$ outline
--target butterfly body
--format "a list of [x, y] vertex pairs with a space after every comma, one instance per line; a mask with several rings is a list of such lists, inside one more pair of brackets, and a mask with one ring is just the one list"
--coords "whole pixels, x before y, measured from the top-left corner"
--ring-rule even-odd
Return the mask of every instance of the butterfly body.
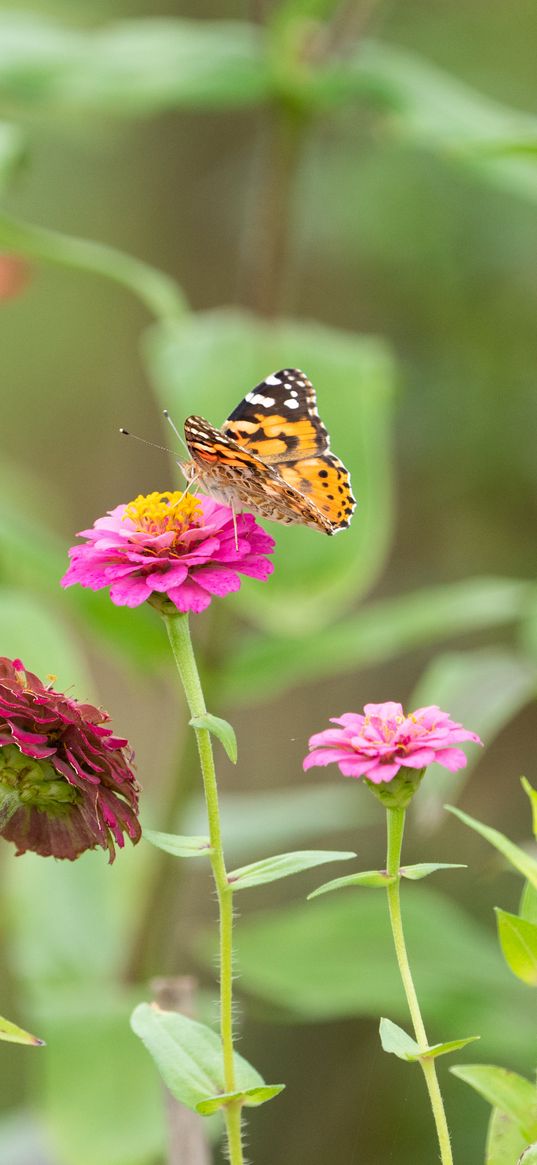
[[355, 504], [351, 491], [349, 475], [343, 464], [330, 450], [329, 436], [318, 415], [314, 388], [304, 374], [296, 369], [285, 369], [271, 375], [244, 398], [219, 430], [199, 416], [188, 417], [185, 423], [185, 438], [192, 460], [181, 466], [188, 481], [196, 481], [207, 493], [231, 506], [237, 511], [246, 509], [266, 518], [286, 524], [303, 524], [333, 535], [348, 526]]

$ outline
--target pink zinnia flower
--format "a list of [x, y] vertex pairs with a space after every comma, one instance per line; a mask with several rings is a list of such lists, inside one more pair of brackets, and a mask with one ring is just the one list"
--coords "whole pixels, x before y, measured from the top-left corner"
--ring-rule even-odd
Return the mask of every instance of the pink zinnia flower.
[[461, 749], [453, 746], [464, 741], [481, 742], [479, 737], [450, 719], [449, 715], [436, 706], [421, 708], [406, 716], [400, 703], [389, 701], [382, 704], [366, 704], [364, 714], [346, 713], [330, 722], [342, 726], [326, 730], [312, 736], [309, 741], [310, 752], [302, 764], [306, 770], [314, 766], [336, 762], [343, 776], [364, 777], [375, 784], [391, 781], [402, 767], [422, 770], [434, 761], [453, 772], [465, 766], [467, 758]]
[[138, 818], [138, 789], [126, 740], [113, 735], [111, 728], [104, 726], [109, 719], [106, 712], [68, 697], [45, 685], [19, 661], [0, 657], [0, 835], [16, 844], [18, 854], [31, 850], [43, 855], [73, 860], [86, 850], [99, 846], [108, 850], [110, 863], [115, 859], [115, 844], [123, 848], [125, 833], [135, 844], [142, 834]]
[[115, 604], [135, 607], [152, 598], [168, 598], [180, 612], [205, 610], [214, 596], [223, 596], [240, 588], [240, 574], [265, 581], [274, 568], [266, 556], [274, 550], [274, 540], [265, 533], [250, 514], [237, 514], [236, 519], [236, 539], [232, 512], [228, 507], [208, 497], [197, 497], [187, 494], [163, 492], [138, 497], [128, 505], [119, 505], [106, 516], [98, 519], [92, 528], [81, 532], [86, 542], [69, 550], [71, 563], [62, 581], [64, 587], [79, 583], [94, 590], [110, 586], [110, 597]]

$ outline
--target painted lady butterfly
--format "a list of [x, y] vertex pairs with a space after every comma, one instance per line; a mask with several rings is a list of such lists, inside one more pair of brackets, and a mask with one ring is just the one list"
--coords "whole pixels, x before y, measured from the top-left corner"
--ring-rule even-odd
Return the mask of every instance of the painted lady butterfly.
[[185, 423], [185, 438], [192, 460], [180, 465], [188, 481], [196, 481], [204, 491], [238, 511], [246, 509], [262, 517], [286, 524], [303, 524], [332, 535], [349, 526], [355, 503], [351, 491], [349, 474], [342, 462], [330, 451], [329, 435], [318, 415], [314, 388], [304, 373], [297, 369], [284, 369], [271, 375], [249, 392], [219, 430], [198, 416], [190, 416]]

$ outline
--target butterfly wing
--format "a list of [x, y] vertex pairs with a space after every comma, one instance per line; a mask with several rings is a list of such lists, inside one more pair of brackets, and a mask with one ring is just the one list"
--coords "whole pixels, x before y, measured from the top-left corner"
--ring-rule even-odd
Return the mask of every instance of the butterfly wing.
[[331, 524], [331, 533], [336, 533], [348, 527], [356, 504], [351, 490], [350, 475], [341, 460], [329, 452], [315, 457], [311, 457], [284, 464], [279, 467], [279, 472], [286, 482], [291, 485], [313, 504]]
[[348, 472], [343, 464], [330, 450], [329, 435], [318, 414], [315, 390], [307, 376], [301, 370], [287, 368], [271, 374], [246, 395], [218, 431], [200, 417], [189, 417], [185, 423], [185, 436], [195, 467], [186, 474], [191, 478], [194, 474], [206, 490], [235, 508], [255, 510], [260, 515], [280, 522], [305, 524], [332, 534], [348, 526], [355, 506]]
[[285, 481], [280, 473], [220, 430], [215, 428], [202, 418], [193, 415], [185, 421], [185, 438], [193, 461], [182, 466], [189, 480], [197, 480], [209, 494], [238, 510], [254, 511], [262, 517], [288, 524], [304, 524], [332, 534], [332, 524], [319, 509], [290, 482]]
[[246, 395], [222, 426], [222, 432], [268, 464], [278, 465], [325, 452], [330, 448], [327, 430], [318, 416], [315, 390], [306, 375], [298, 369], [283, 369], [269, 376]]

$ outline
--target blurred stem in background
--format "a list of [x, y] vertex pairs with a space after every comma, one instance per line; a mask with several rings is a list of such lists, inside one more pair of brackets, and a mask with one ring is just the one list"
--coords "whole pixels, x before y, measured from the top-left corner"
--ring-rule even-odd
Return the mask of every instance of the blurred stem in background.
[[[387, 856], [386, 871], [388, 875], [393, 875], [396, 879], [387, 886], [389, 913], [397, 960], [417, 1042], [422, 1050], [428, 1049], [428, 1041], [410, 968], [404, 935], [400, 899], [400, 878], [401, 852], [406, 812], [404, 808], [397, 807], [393, 808], [387, 807]], [[419, 1062], [423, 1071], [435, 1122], [438, 1138], [442, 1165], [454, 1165], [445, 1111], [436, 1073], [435, 1059], [421, 1057]]]
[[123, 252], [92, 240], [81, 239], [16, 220], [1, 211], [0, 216], [0, 247], [8, 251], [57, 266], [92, 272], [112, 280], [128, 289], [139, 298], [156, 318], [162, 320], [180, 320], [189, 309], [186, 298], [174, 280], [151, 266]]
[[254, 163], [255, 172], [249, 196], [250, 212], [242, 239], [239, 279], [239, 297], [244, 304], [261, 316], [270, 317], [282, 314], [288, 289], [288, 280], [292, 227], [291, 214], [292, 192], [302, 156], [304, 140], [310, 121], [307, 111], [275, 102], [268, 112], [264, 113], [257, 153]]
[[[222, 842], [218, 793], [210, 731], [206, 728], [194, 726], [195, 731], [205, 794], [211, 848], [210, 857], [219, 909], [220, 1036], [222, 1047], [225, 1093], [236, 1093], [236, 1087], [233, 1036], [233, 961], [232, 938], [233, 914], [233, 893], [227, 874]], [[197, 720], [206, 716], [207, 711], [190, 635], [188, 614], [176, 613], [164, 616], [164, 620], [192, 719]], [[230, 1101], [224, 1108], [230, 1165], [243, 1165], [241, 1122], [241, 1099]]]

